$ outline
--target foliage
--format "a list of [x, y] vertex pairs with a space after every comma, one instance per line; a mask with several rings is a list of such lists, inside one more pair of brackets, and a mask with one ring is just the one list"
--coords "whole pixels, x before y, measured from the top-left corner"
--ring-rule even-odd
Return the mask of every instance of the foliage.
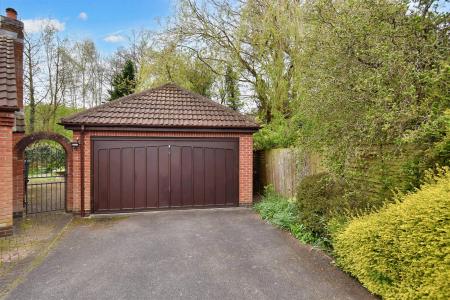
[[296, 143], [298, 136], [298, 125], [295, 124], [295, 119], [286, 119], [282, 117], [274, 117], [269, 124], [262, 125], [261, 129], [253, 135], [254, 141], [254, 150], [264, 150], [278, 148], [287, 148], [292, 146]]
[[[303, 8], [306, 29], [303, 36], [303, 51], [299, 51], [298, 62], [302, 67], [297, 69], [295, 80], [302, 96], [298, 98], [298, 113], [303, 125], [299, 133], [299, 144], [321, 153], [328, 168], [335, 174], [346, 177], [354, 165], [366, 159], [367, 155], [375, 155], [380, 161], [387, 156], [393, 159], [404, 151], [402, 140], [416, 131], [422, 131], [436, 121], [450, 105], [448, 94], [449, 73], [448, 48], [448, 15], [438, 9], [433, 1], [334, 1], [322, 0], [318, 1], [307, 1]], [[442, 138], [442, 134], [422, 145], [428, 149]], [[382, 147], [382, 145], [395, 145], [395, 147]]]
[[297, 214], [295, 205], [291, 202], [286, 199], [279, 196], [274, 192], [273, 188], [269, 186], [265, 188], [263, 199], [255, 204], [256, 211], [260, 213], [262, 218], [267, 220], [281, 228], [285, 229], [289, 229], [290, 225], [296, 222], [296, 216]]
[[334, 179], [328, 173], [321, 173], [314, 175], [308, 176], [302, 179], [297, 190], [297, 206], [299, 221], [309, 230], [317, 235], [327, 239], [329, 238], [327, 224], [333, 217], [342, 215], [346, 213], [349, 208], [356, 208], [355, 204], [350, 201], [351, 197], [345, 197], [344, 184]]
[[121, 72], [114, 75], [111, 85], [112, 85], [112, 90], [109, 91], [110, 97], [109, 101], [131, 94], [135, 91], [136, 85], [136, 81], [135, 68], [134, 64], [131, 60], [127, 60]]
[[299, 223], [298, 211], [295, 199], [289, 200], [276, 194], [271, 186], [267, 186], [261, 200], [254, 205], [254, 209], [259, 213], [264, 220], [266, 220], [280, 228], [290, 231], [293, 236], [304, 243], [308, 243], [313, 244], [321, 248], [328, 249], [328, 244], [322, 239], [318, 237], [305, 227], [303, 224]]
[[[60, 33], [56, 27], [50, 22], [43, 24], [42, 30], [38, 32], [25, 32], [24, 43], [24, 74], [23, 79], [25, 104], [28, 108], [27, 129], [30, 133], [40, 130], [39, 125], [35, 129], [35, 122], [41, 123], [43, 117], [44, 128], [53, 128], [58, 121], [57, 115], [60, 106], [71, 107], [75, 108], [80, 107], [84, 108], [99, 105], [105, 98], [107, 69], [106, 62], [101, 56], [92, 40], [85, 40], [74, 42]], [[45, 109], [36, 114], [36, 105], [45, 105]]]
[[432, 168], [436, 165], [446, 166], [450, 166], [450, 109], [447, 109], [444, 114], [437, 117], [431, 122], [423, 125], [420, 129], [414, 131], [404, 139], [405, 144], [415, 149], [416, 150], [413, 157], [404, 164], [403, 170], [403, 174], [407, 179], [408, 184], [404, 189], [408, 191], [418, 187], [423, 178], [425, 170]]
[[223, 87], [219, 91], [221, 103], [229, 107], [235, 111], [240, 111], [244, 104], [240, 97], [239, 83], [238, 80], [239, 78], [237, 73], [230, 64], [226, 65], [225, 73], [223, 81]]
[[[37, 132], [42, 131], [55, 132], [64, 136], [70, 139], [72, 138], [72, 131], [63, 129], [65, 128], [57, 123], [53, 123], [48, 117], [49, 116], [48, 111], [54, 108], [49, 104], [39, 104], [35, 106], [35, 117], [36, 115], [34, 131]], [[58, 121], [62, 118], [66, 116], [73, 114], [82, 110], [83, 109], [69, 107], [62, 105], [55, 110], [54, 115], [54, 119]], [[27, 124], [29, 124], [30, 112], [30, 107], [25, 105], [25, 119]], [[27, 132], [25, 133], [30, 134], [30, 127], [26, 127]]]
[[173, 45], [169, 45], [161, 50], [155, 49], [149, 49], [146, 54], [144, 60], [141, 64], [141, 69], [139, 74], [138, 89], [142, 90], [157, 86], [168, 82], [172, 82], [194, 92], [205, 96], [210, 97], [212, 93], [212, 86], [215, 79], [214, 75], [208, 67], [199, 60], [178, 49]]
[[190, 0], [180, 0], [177, 6], [176, 16], [171, 21], [168, 32], [173, 40], [178, 41], [180, 47], [189, 51], [193, 57], [197, 57], [221, 77], [225, 76], [224, 66], [231, 65], [239, 69], [239, 86], [249, 92], [243, 99], [254, 104], [257, 108], [258, 117], [264, 123], [269, 123], [276, 112], [286, 116], [290, 114], [290, 102], [296, 94], [293, 83], [293, 54], [296, 54], [298, 30], [290, 25], [298, 23], [297, 12], [301, 9], [296, 0], [276, 1], [256, 1], [202, 0], [198, 1]]
[[30, 163], [28, 167], [28, 174], [30, 177], [37, 176], [50, 176], [55, 175], [55, 172], [60, 171], [65, 169], [66, 163], [66, 155], [65, 151], [62, 146], [58, 143], [54, 141], [47, 140], [43, 140], [34, 143], [28, 146], [25, 150], [25, 157]]
[[387, 204], [378, 211], [368, 215], [354, 218], [348, 225], [336, 233], [334, 237], [334, 246], [337, 262], [342, 268], [356, 277], [371, 291], [388, 299], [448, 299], [450, 295], [450, 246], [449, 242], [450, 234], [450, 177], [449, 168], [439, 169], [437, 175], [428, 174], [424, 184], [413, 193], [398, 196], [395, 203]]

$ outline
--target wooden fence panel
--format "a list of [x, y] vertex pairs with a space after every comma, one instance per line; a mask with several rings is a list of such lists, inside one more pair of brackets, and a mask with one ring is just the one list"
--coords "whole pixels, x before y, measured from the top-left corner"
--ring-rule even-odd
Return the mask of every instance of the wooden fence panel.
[[[383, 147], [364, 147], [365, 156], [357, 160], [348, 162], [345, 181], [349, 184], [351, 189], [360, 193], [359, 197], [363, 197], [369, 199], [374, 202], [381, 203], [387, 198], [391, 198], [394, 190], [404, 191], [408, 186], [411, 175], [408, 177], [407, 163], [413, 159], [417, 152], [415, 148], [409, 147], [405, 147], [399, 151], [397, 145], [383, 145]], [[264, 186], [271, 184], [274, 188], [276, 192], [286, 197], [291, 197], [295, 196], [297, 186], [304, 177], [328, 171], [320, 164], [320, 157], [317, 155], [306, 154], [297, 149], [285, 148], [262, 151], [256, 151], [254, 157], [254, 188], [255, 194], [262, 194]]]
[[309, 155], [302, 153], [298, 150], [287, 148], [282, 148], [255, 152], [255, 167], [255, 185], [254, 187], [255, 193], [261, 193], [264, 186], [271, 184], [277, 193], [286, 197], [291, 197], [295, 196], [297, 186], [303, 177], [325, 171], [320, 164], [320, 158], [316, 155]]

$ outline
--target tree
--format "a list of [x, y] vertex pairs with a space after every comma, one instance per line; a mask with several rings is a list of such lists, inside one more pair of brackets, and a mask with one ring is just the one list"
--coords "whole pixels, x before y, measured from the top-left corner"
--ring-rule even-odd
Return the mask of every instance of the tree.
[[277, 112], [287, 117], [291, 114], [290, 102], [298, 96], [293, 81], [294, 62], [293, 57], [297, 50], [300, 27], [287, 33], [287, 29], [299, 24], [299, 12], [301, 0], [281, 0], [277, 1], [261, 0], [238, 1], [214, 0], [195, 1], [191, 0], [182, 0], [179, 4], [176, 18], [169, 27], [169, 32], [182, 48], [186, 49], [201, 61], [219, 76], [225, 76], [223, 66], [228, 64], [238, 67], [242, 70], [239, 75], [239, 82], [249, 87], [253, 93], [250, 99], [254, 101], [258, 109], [258, 114], [261, 121], [268, 123]]
[[26, 33], [24, 39], [24, 83], [25, 93], [28, 97], [26, 104], [29, 106], [29, 120], [27, 128], [28, 132], [31, 133], [35, 132], [36, 106], [43, 101], [46, 95], [39, 95], [38, 87], [39, 83], [39, 79], [42, 71], [40, 67], [42, 63], [42, 57], [40, 56], [42, 48], [42, 41], [34, 36]]
[[179, 49], [172, 43], [164, 45], [163, 50], [153, 49], [149, 50], [142, 62], [141, 67], [141, 71], [139, 75], [138, 89], [141, 90], [163, 84], [169, 82], [175, 83], [189, 90], [207, 97], [211, 97], [213, 85], [215, 81], [215, 77], [212, 71], [200, 60]]
[[42, 82], [42, 87], [44, 90], [46, 95], [46, 104], [50, 104], [43, 107], [44, 108], [41, 115], [43, 122], [43, 129], [47, 131], [53, 131], [56, 124], [56, 113], [59, 106], [65, 104], [65, 100], [67, 93], [70, 74], [72, 69], [71, 61], [70, 60], [68, 40], [60, 38], [57, 34], [56, 28], [49, 24], [44, 29], [41, 34], [42, 45], [44, 61], [44, 76]]
[[110, 97], [109, 101], [131, 94], [135, 91], [136, 85], [135, 66], [131, 60], [127, 60], [121, 72], [117, 74], [113, 77], [111, 85], [112, 85], [112, 90], [109, 91]]
[[235, 71], [231, 65], [226, 65], [225, 75], [223, 81], [223, 86], [220, 91], [221, 103], [227, 106], [236, 111], [238, 111], [242, 108], [244, 104], [240, 97], [240, 93], [238, 83], [238, 75]]
[[136, 82], [140, 82], [139, 75], [141, 72], [141, 64], [145, 64], [148, 54], [154, 48], [154, 44], [160, 39], [154, 33], [148, 30], [143, 29], [138, 31], [132, 30], [131, 35], [127, 37], [128, 44], [124, 47], [118, 48], [108, 60], [108, 71], [109, 69], [110, 82], [112, 82], [112, 78], [117, 74], [121, 72], [125, 65], [128, 60], [132, 61], [135, 67], [136, 78]]

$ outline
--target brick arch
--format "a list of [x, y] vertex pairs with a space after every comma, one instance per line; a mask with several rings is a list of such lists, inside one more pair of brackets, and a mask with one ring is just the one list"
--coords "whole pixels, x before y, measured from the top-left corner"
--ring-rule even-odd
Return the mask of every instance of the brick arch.
[[49, 140], [54, 141], [58, 143], [64, 148], [67, 155], [69, 155], [72, 151], [71, 145], [69, 139], [68, 139], [64, 136], [57, 133], [49, 132], [39, 132], [28, 135], [25, 136], [15, 144], [15, 151], [23, 152], [27, 146], [31, 144], [40, 140]]
[[20, 215], [23, 210], [24, 188], [24, 152], [27, 146], [41, 140], [49, 140], [54, 141], [61, 145], [65, 151], [66, 155], [66, 171], [67, 175], [66, 180], [66, 210], [71, 212], [73, 201], [73, 157], [71, 144], [69, 139], [60, 134], [51, 132], [37, 132], [23, 137], [15, 143], [14, 148], [13, 166], [14, 182], [14, 187], [13, 191], [14, 197], [14, 211]]

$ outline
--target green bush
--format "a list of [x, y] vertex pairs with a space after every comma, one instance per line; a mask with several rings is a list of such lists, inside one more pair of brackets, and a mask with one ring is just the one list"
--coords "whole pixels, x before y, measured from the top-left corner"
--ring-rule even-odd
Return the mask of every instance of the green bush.
[[404, 163], [403, 168], [403, 177], [406, 178], [406, 185], [404, 189], [410, 191], [418, 187], [423, 179], [426, 170], [433, 168], [435, 165], [450, 166], [450, 109], [447, 109], [444, 114], [436, 118], [433, 122], [427, 123], [411, 134], [407, 133], [403, 141], [412, 145], [416, 152], [412, 158]]
[[273, 224], [281, 228], [285, 229], [289, 229], [291, 224], [295, 223], [297, 220], [297, 213], [295, 204], [280, 196], [276, 194], [271, 186], [265, 188], [264, 196], [261, 201], [257, 202], [254, 207], [256, 211], [260, 214], [263, 219], [268, 220]]
[[426, 183], [414, 193], [398, 196], [394, 203], [387, 204], [378, 211], [367, 215], [354, 218], [339, 232], [334, 237], [333, 242], [338, 265], [356, 277], [372, 292], [388, 299], [450, 299], [450, 174], [447, 169], [434, 176], [427, 175]]
[[271, 123], [262, 125], [260, 130], [254, 134], [253, 138], [255, 150], [264, 150], [278, 148], [287, 148], [293, 146], [297, 140], [298, 130], [299, 126], [298, 122], [294, 119], [287, 119], [279, 117], [276, 117]]
[[329, 245], [319, 238], [306, 228], [303, 224], [299, 223], [298, 212], [295, 199], [287, 199], [276, 194], [271, 186], [267, 186], [265, 190], [264, 194], [261, 200], [254, 205], [254, 209], [260, 214], [263, 219], [268, 221], [278, 227], [290, 231], [293, 236], [304, 243], [313, 244], [321, 248], [328, 250]]
[[327, 225], [331, 218], [337, 215], [343, 214], [349, 207], [348, 201], [344, 196], [344, 185], [332, 179], [331, 175], [324, 173], [314, 175], [305, 177], [299, 184], [297, 192], [297, 205], [299, 220], [306, 228], [319, 236], [326, 238], [328, 237]]

